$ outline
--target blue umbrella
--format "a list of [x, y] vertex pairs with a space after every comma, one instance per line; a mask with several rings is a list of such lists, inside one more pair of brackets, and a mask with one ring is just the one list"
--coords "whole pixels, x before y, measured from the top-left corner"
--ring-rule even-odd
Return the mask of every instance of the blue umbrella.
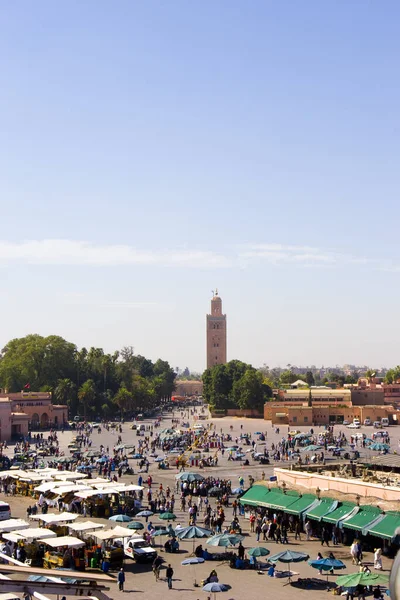
[[191, 539], [208, 537], [212, 536], [212, 531], [201, 527], [195, 526], [189, 526], [176, 531], [176, 536], [180, 539]]
[[193, 557], [191, 558], [186, 559], [180, 563], [184, 566], [191, 565], [193, 566], [194, 572], [194, 586], [197, 587], [197, 584], [195, 574], [195, 565], [198, 564], [204, 563], [206, 561], [202, 558], [197, 557]]
[[323, 447], [319, 445], [314, 445], [312, 444], [302, 449], [302, 452], [312, 452], [320, 450], [322, 450]]
[[166, 529], [159, 529], [152, 533], [152, 537], [156, 537], [166, 535], [170, 534], [168, 533], [170, 532]]
[[154, 514], [153, 512], [148, 510], [144, 510], [136, 514], [137, 517], [149, 517], [153, 515]]
[[333, 574], [335, 569], [345, 569], [346, 566], [341, 560], [329, 558], [322, 558], [324, 559], [312, 560], [308, 561], [308, 564], [312, 567], [321, 571], [326, 571], [327, 577], [327, 584], [328, 582], [328, 577], [329, 573]]
[[277, 561], [289, 564], [289, 584], [291, 581], [290, 563], [295, 562], [299, 562], [307, 560], [310, 556], [305, 553], [287, 550], [277, 553], [268, 559], [272, 562], [277, 562]]
[[243, 488], [239, 487], [234, 489], [233, 489], [231, 493], [234, 495], [235, 495], [239, 494], [243, 492]]
[[181, 564], [185, 566], [188, 565], [193, 565], [202, 563], [206, 562], [204, 558], [197, 557], [193, 557], [191, 558], [185, 559]]
[[219, 534], [215, 535], [207, 541], [207, 545], [216, 546], [228, 546], [235, 545], [244, 540], [244, 536], [240, 535], [232, 534]]
[[176, 476], [176, 480], [183, 481], [191, 482], [196, 481], [202, 481], [206, 478], [199, 473], [183, 472]]
[[193, 553], [194, 549], [195, 539], [204, 538], [212, 536], [212, 531], [198, 526], [191, 526], [176, 530], [176, 536], [180, 539], [184, 540], [187, 539], [193, 539]]
[[370, 449], [374, 451], [388, 451], [390, 448], [391, 447], [387, 444], [376, 442], [369, 446]]
[[205, 585], [202, 589], [203, 591], [215, 593], [227, 591], [227, 590], [231, 587], [225, 584], [221, 584], [217, 582], [213, 582]]
[[133, 520], [132, 518], [126, 515], [121, 514], [117, 514], [110, 517], [109, 520], [116, 522], [129, 522]]

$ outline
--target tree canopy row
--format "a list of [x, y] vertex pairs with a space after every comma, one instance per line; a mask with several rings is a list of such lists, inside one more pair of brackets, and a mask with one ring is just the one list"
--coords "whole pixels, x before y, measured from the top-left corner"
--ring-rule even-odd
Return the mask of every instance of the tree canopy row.
[[140, 355], [135, 355], [132, 347], [126, 347], [109, 355], [101, 348], [80, 349], [74, 344], [54, 335], [43, 337], [35, 333], [25, 337], [11, 340], [2, 351], [0, 357], [0, 388], [12, 392], [27, 390], [53, 392], [53, 402], [68, 405], [71, 417], [79, 414], [90, 418], [103, 417], [108, 418], [118, 411], [124, 414], [146, 411], [153, 408], [163, 399], [170, 399], [175, 387], [176, 374], [167, 361], [159, 359], [155, 362]]
[[207, 369], [203, 374], [203, 396], [213, 410], [240, 409], [250, 409], [262, 411], [264, 403], [272, 397], [272, 390], [261, 371], [256, 369], [250, 365], [237, 360], [232, 360], [226, 364], [216, 365]]

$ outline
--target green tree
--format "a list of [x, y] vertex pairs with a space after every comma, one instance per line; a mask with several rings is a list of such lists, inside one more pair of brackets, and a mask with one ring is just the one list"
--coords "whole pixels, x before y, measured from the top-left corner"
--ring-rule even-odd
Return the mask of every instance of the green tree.
[[291, 370], [285, 370], [287, 371], [283, 371], [280, 375], [280, 379], [279, 380], [281, 385], [286, 385], [294, 383], [298, 378], [299, 380], [299, 376], [298, 376], [290, 371]]
[[39, 390], [46, 386], [50, 389], [55, 389], [58, 379], [67, 378], [73, 379], [75, 371], [75, 360], [76, 346], [58, 336], [43, 337], [34, 333], [25, 337], [11, 340], [2, 351], [0, 363], [0, 386], [7, 389], [11, 392], [21, 391], [28, 382], [32, 390]]
[[68, 405], [71, 412], [75, 411], [72, 409], [76, 409], [76, 386], [69, 378], [65, 378], [59, 380], [54, 390], [53, 397], [59, 404]]
[[120, 411], [122, 417], [127, 411], [132, 410], [133, 404], [133, 400], [132, 393], [125, 388], [126, 387], [121, 387], [114, 396], [113, 401], [118, 407]]
[[399, 378], [400, 380], [400, 365], [399, 365], [394, 368], [388, 370], [385, 377], [385, 383], [392, 384], [390, 383], [395, 383]]
[[262, 374], [254, 369], [248, 368], [241, 378], [234, 383], [233, 388], [233, 396], [237, 405], [242, 409], [250, 409], [262, 411], [265, 402], [272, 394], [271, 388], [264, 383]]
[[85, 421], [86, 421], [88, 408], [91, 406], [93, 407], [96, 397], [96, 388], [92, 379], [87, 379], [82, 385], [79, 389], [78, 393], [78, 397], [81, 404], [83, 408], [83, 412]]
[[309, 387], [315, 385], [315, 382], [313, 374], [311, 371], [307, 371], [306, 374], [306, 381]]

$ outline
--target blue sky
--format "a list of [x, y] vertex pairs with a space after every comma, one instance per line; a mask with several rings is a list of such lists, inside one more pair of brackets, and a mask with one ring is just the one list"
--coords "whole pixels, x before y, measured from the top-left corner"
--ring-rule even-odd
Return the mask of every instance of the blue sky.
[[205, 317], [213, 288], [218, 287], [228, 316], [228, 356], [261, 365], [361, 363], [376, 367], [398, 363], [400, 269], [399, 226], [400, 87], [398, 73], [400, 42], [400, 8], [397, 2], [350, 1], [328, 2], [211, 1], [193, 2], [74, 1], [2, 2], [0, 9], [0, 200], [1, 204], [0, 267], [3, 281], [1, 342], [30, 333], [57, 333], [82, 346], [101, 345], [108, 351], [128, 345], [150, 358], [165, 357], [174, 366], [203, 370], [205, 363]]

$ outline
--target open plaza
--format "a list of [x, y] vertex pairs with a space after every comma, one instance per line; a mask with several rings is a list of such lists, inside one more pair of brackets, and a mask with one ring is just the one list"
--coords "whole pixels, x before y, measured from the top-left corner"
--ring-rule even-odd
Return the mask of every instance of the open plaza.
[[[26, 577], [18, 566], [23, 557], [31, 569], [65, 569], [77, 577], [103, 575], [97, 584], [110, 589], [96, 594], [119, 599], [132, 592], [156, 599], [164, 596], [197, 599], [214, 597], [214, 593], [203, 591], [203, 586], [210, 578], [228, 586], [221, 597], [239, 599], [265, 596], [288, 598], [293, 595], [320, 597], [326, 595], [328, 584], [332, 594], [338, 577], [358, 572], [362, 568], [378, 578], [384, 592], [396, 550], [395, 530], [399, 524], [396, 471], [374, 471], [367, 465], [383, 455], [364, 444], [373, 434], [371, 427], [357, 430], [358, 439], [344, 426], [333, 427], [335, 446], [343, 450], [337, 457], [324, 439], [328, 434], [325, 427], [316, 427], [311, 434], [305, 426], [291, 432], [263, 420], [234, 418], [212, 419], [198, 408], [161, 414], [160, 418], [136, 423], [145, 430], [140, 436], [131, 422], [92, 429], [91, 433], [80, 438], [74, 430], [57, 431], [57, 437], [40, 449], [50, 434], [44, 432], [43, 441], [31, 440], [30, 449], [41, 452], [34, 463], [35, 471], [26, 472], [18, 468], [0, 472], [2, 491], [0, 499], [10, 505], [12, 518], [25, 521], [25, 525], [14, 522], [2, 529], [1, 520], [3, 566], [0, 593], [10, 591], [7, 582]], [[180, 539], [179, 532], [191, 524], [208, 531], [203, 538]], [[384, 456], [396, 458], [400, 432], [396, 426], [389, 428], [390, 452]], [[312, 568], [308, 561], [333, 557], [340, 570]], [[135, 542], [127, 552], [128, 535], [149, 549], [149, 560], [138, 559]], [[13, 571], [3, 558], [7, 543], [12, 545], [17, 562]], [[192, 438], [191, 450], [184, 453], [174, 446], [179, 440]], [[280, 562], [275, 555], [288, 551], [293, 552], [293, 562]], [[353, 463], [339, 456], [347, 451], [359, 453], [359, 459]], [[50, 598], [63, 597], [52, 588], [47, 590], [36, 591]], [[122, 567], [125, 575], [124, 590], [119, 590], [118, 576]], [[344, 486], [337, 485], [341, 479], [349, 486], [349, 493], [339, 492]], [[354, 540], [360, 540], [359, 555], [354, 558]], [[170, 590], [167, 578], [168, 564], [173, 570]], [[16, 454], [14, 445], [4, 451], [11, 458]], [[358, 469], [359, 479], [344, 466]], [[226, 542], [214, 535], [234, 536]], [[156, 555], [160, 557], [158, 569], [153, 569]], [[192, 484], [184, 475], [189, 472], [194, 475]], [[50, 455], [50, 446], [57, 447], [57, 454]], [[46, 581], [43, 575], [36, 575], [38, 583]], [[382, 552], [377, 565], [376, 549]], [[150, 509], [150, 516], [139, 516]]]

